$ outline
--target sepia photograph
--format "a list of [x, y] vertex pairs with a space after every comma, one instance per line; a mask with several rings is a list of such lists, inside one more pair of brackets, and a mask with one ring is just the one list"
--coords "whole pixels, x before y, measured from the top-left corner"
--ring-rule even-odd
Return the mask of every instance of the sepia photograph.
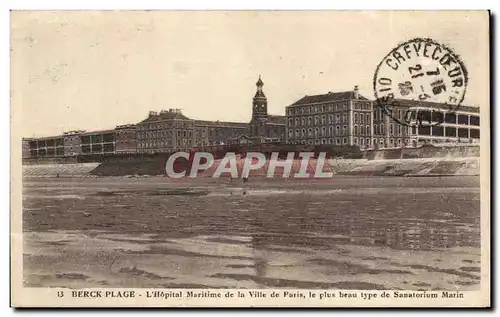
[[15, 307], [385, 307], [490, 307], [490, 13], [486, 11], [10, 11], [11, 204], [11, 305]]

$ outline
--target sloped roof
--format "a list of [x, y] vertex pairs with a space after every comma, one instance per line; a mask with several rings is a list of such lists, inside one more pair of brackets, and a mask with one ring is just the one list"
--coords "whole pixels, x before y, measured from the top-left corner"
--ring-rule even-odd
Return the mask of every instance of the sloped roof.
[[[462, 111], [466, 112], [479, 113], [479, 107], [471, 106], [459, 105], [458, 107], [455, 105], [447, 105], [443, 103], [439, 103], [424, 101], [415, 100], [401, 99], [395, 99], [390, 103], [397, 106], [406, 107], [425, 107], [429, 108], [445, 110], [454, 111]], [[374, 101], [374, 107], [378, 106], [377, 101]]]
[[285, 124], [286, 120], [286, 116], [276, 115], [268, 115], [268, 123], [281, 124]]
[[[349, 91], [345, 92], [330, 92], [326, 94], [307, 96], [305, 96], [294, 103], [290, 106], [295, 106], [309, 104], [325, 102], [345, 100], [355, 99], [355, 95], [354, 91]], [[356, 100], [370, 100], [360, 94]]]
[[254, 98], [266, 98], [266, 97], [263, 91], [261, 90], [257, 90], [255, 96], [254, 94]]
[[262, 80], [260, 74], [258, 80], [256, 83], [257, 86], [263, 86], [264, 84]]
[[192, 120], [179, 112], [169, 111], [165, 111], [154, 115], [152, 115], [140, 122], [141, 123], [158, 121], [163, 120]]
[[211, 126], [216, 127], [218, 126], [238, 128], [248, 128], [248, 124], [247, 123], [237, 122], [214, 121], [200, 120], [195, 120], [195, 125], [200, 126]]

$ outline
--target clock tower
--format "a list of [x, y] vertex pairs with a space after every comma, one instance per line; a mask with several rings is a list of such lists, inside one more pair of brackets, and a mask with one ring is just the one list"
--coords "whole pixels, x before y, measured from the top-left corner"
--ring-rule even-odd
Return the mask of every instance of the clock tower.
[[267, 117], [267, 99], [262, 89], [264, 84], [260, 76], [260, 74], [257, 83], [256, 81], [257, 90], [254, 97], [253, 98], [252, 118], [256, 118]]
[[253, 98], [252, 107], [252, 119], [250, 123], [250, 135], [253, 137], [265, 137], [267, 133], [266, 126], [268, 118], [267, 109], [267, 98], [264, 93], [262, 88], [264, 84], [259, 74], [258, 82], [256, 82], [257, 90]]

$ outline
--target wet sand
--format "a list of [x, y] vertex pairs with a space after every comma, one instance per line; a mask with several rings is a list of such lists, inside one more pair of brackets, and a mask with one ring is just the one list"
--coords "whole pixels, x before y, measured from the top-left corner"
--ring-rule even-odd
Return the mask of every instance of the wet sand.
[[292, 288], [444, 290], [478, 290], [480, 281], [479, 190], [479, 177], [343, 177], [326, 180], [252, 180], [244, 185], [241, 180], [203, 179], [176, 181], [162, 177], [140, 178], [41, 178], [24, 180], [23, 213], [24, 249], [24, 282], [27, 287], [151, 287], [186, 288]]

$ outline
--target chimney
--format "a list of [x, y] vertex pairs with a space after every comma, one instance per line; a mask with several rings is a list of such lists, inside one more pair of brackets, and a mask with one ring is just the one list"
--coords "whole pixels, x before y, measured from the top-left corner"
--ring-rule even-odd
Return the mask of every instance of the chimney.
[[354, 99], [359, 99], [359, 89], [357, 84], [355, 87], [354, 85]]

